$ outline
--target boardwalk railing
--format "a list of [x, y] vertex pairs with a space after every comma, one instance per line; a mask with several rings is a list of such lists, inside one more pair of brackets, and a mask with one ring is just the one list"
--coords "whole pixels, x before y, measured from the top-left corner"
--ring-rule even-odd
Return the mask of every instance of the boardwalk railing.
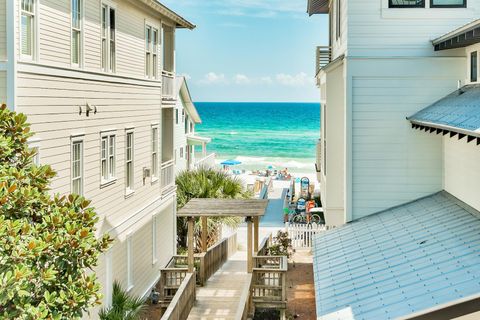
[[196, 280], [195, 273], [187, 273], [181, 283], [181, 284], [162, 317], [161, 320], [186, 320], [195, 302], [196, 296]]
[[285, 224], [285, 228], [288, 233], [289, 238], [291, 239], [293, 248], [312, 248], [313, 241], [315, 236], [326, 231], [327, 230], [325, 225], [312, 223], [313, 224], [293, 224], [288, 222]]
[[160, 299], [163, 303], [168, 304], [173, 298], [176, 294], [188, 273], [188, 268], [178, 268], [174, 266], [170, 266], [170, 262], [168, 267], [160, 270]]
[[286, 256], [254, 256], [254, 266], [252, 276], [252, 286], [251, 284], [252, 300], [255, 306], [255, 307], [266, 308], [272, 308], [285, 309], [287, 301], [286, 280], [286, 275], [288, 267], [287, 258]]
[[252, 283], [253, 275], [249, 273], [245, 282], [245, 285], [240, 297], [236, 315], [235, 314], [235, 319], [241, 320], [245, 320], [249, 319], [249, 318], [253, 312], [253, 304], [251, 292], [252, 290]]

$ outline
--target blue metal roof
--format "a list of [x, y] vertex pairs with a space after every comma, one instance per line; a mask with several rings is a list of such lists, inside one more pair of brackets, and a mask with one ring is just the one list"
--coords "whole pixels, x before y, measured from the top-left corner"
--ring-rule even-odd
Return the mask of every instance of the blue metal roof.
[[353, 222], [337, 229], [329, 231], [314, 240], [314, 271], [317, 311], [317, 319], [328, 320], [394, 319], [466, 297], [480, 292], [480, 214], [446, 192], [442, 192]]
[[480, 85], [467, 85], [445, 97], [407, 119], [413, 122], [429, 125], [434, 125], [451, 127], [466, 131], [474, 132], [480, 129]]

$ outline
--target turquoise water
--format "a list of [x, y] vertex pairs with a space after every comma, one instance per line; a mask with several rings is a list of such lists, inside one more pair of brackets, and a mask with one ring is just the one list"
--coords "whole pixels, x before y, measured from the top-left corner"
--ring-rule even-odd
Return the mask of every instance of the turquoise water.
[[243, 163], [239, 168], [252, 169], [262, 169], [268, 165], [272, 165], [280, 169], [285, 167], [294, 172], [310, 172], [314, 170], [316, 141], [319, 137], [320, 118], [319, 114], [320, 106], [315, 103], [204, 103], [196, 102], [196, 107], [202, 119], [202, 124], [196, 125], [196, 131], [203, 136], [211, 137], [212, 141], [208, 146], [209, 152], [215, 152], [219, 161], [227, 159], [237, 159]]

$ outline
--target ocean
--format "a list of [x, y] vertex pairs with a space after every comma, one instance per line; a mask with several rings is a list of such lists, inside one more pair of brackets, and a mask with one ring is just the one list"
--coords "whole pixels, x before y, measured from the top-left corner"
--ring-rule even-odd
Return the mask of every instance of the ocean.
[[207, 147], [207, 151], [217, 153], [217, 162], [229, 159], [235, 159], [243, 163], [235, 168], [251, 170], [264, 169], [270, 165], [280, 169], [287, 168], [292, 172], [312, 173], [314, 170], [316, 143], [320, 135], [320, 105], [315, 103], [227, 103], [196, 102], [195, 104], [203, 123], [196, 126], [196, 130], [199, 135], [212, 138], [212, 142]]

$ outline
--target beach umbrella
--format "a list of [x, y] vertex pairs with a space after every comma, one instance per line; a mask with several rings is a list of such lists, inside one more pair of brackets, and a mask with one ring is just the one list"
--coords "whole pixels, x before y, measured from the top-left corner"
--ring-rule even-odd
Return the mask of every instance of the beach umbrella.
[[271, 165], [267, 166], [268, 171], [269, 170], [272, 170], [276, 168], [274, 167], [276, 166]]
[[232, 166], [241, 164], [241, 162], [237, 160], [226, 160], [222, 162], [221, 161], [221, 165]]

